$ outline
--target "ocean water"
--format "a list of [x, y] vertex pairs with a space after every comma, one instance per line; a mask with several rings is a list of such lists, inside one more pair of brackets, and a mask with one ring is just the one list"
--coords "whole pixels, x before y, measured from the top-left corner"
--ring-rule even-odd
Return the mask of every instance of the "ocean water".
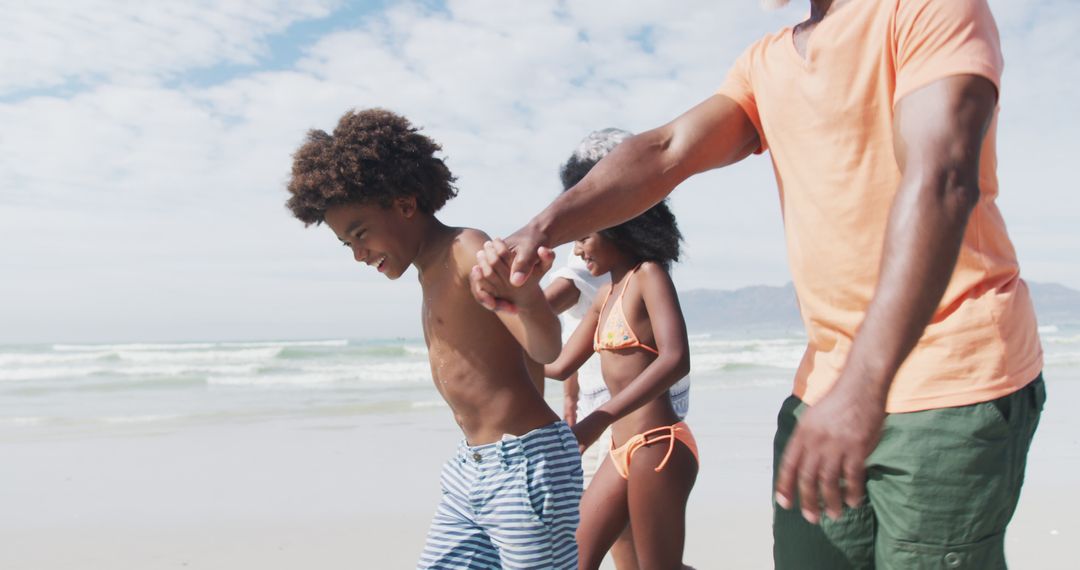
[[[285, 420], [295, 418], [329, 418], [344, 421], [366, 414], [405, 414], [445, 406], [432, 385], [426, 350], [421, 340], [358, 341], [330, 339], [313, 341], [205, 342], [158, 344], [61, 344], [26, 346], [0, 346], [0, 440], [76, 435], [108, 434], [128, 430], [173, 430], [198, 425]], [[692, 390], [749, 388], [789, 383], [804, 349], [806, 338], [788, 333], [742, 335], [728, 333], [691, 336]], [[1040, 328], [1046, 356], [1046, 379], [1080, 379], [1080, 326], [1049, 326]]]

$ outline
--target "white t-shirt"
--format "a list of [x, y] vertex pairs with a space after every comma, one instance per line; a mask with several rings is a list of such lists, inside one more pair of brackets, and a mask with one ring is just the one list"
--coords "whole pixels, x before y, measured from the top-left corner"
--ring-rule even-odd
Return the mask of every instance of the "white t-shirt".
[[[578, 301], [561, 315], [562, 323], [562, 335], [564, 344], [578, 327], [592, 305], [600, 289], [610, 283], [610, 275], [594, 276], [588, 271], [585, 261], [575, 255], [569, 255], [565, 265], [551, 273], [553, 279], [560, 278], [570, 280], [579, 291]], [[600, 369], [599, 358], [594, 353], [578, 371], [578, 380], [580, 389], [579, 402], [586, 399], [591, 401], [598, 395], [603, 394], [602, 404], [609, 396]], [[583, 416], [579, 408], [579, 415]]]

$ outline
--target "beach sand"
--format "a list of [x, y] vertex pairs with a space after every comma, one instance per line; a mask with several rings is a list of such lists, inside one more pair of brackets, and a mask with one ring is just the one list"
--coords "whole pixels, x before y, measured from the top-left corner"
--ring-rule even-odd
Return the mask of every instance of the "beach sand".
[[[179, 426], [122, 426], [96, 433], [8, 429], [0, 434], [0, 569], [9, 570], [301, 569], [393, 569], [414, 567], [438, 498], [438, 470], [460, 438], [445, 407], [396, 415]], [[771, 568], [770, 491], [771, 441], [776, 413], [789, 388], [784, 382], [740, 389], [705, 383], [694, 386], [689, 420], [698, 439], [703, 465], [690, 503], [685, 561], [701, 570], [716, 568]], [[1080, 401], [1080, 378], [1056, 378], [1047, 371], [1049, 403], [1032, 450], [1023, 498], [1007, 537], [1007, 551], [1012, 568], [1050, 570], [1076, 567], [1069, 543], [1080, 538], [1080, 523], [1069, 515], [1080, 511], [1080, 495], [1073, 486], [1080, 472], [1080, 415], [1072, 413], [1072, 402]]]

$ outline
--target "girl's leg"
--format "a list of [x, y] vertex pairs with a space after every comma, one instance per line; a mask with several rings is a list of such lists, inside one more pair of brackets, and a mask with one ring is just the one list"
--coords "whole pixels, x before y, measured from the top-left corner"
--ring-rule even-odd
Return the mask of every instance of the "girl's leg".
[[683, 443], [676, 441], [674, 450], [663, 470], [656, 472], [655, 468], [664, 459], [670, 444], [667, 440], [638, 449], [631, 460], [628, 490], [630, 518], [638, 564], [643, 568], [659, 570], [678, 570], [682, 568], [682, 556], [685, 539], [685, 516], [687, 500], [697, 476], [698, 464], [692, 452]]
[[582, 497], [581, 504], [581, 517], [577, 533], [577, 539], [579, 550], [579, 570], [597, 570], [609, 549], [626, 526], [629, 519], [627, 504], [627, 482], [616, 471], [609, 457], [605, 458]]

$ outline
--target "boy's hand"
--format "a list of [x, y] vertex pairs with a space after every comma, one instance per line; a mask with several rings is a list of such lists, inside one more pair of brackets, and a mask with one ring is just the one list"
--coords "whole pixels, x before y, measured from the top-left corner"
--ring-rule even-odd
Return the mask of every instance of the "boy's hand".
[[506, 278], [500, 277], [500, 270], [504, 276], [508, 273], [506, 261], [501, 258], [493, 261], [488, 258], [489, 247], [492, 251], [497, 251], [494, 241], [487, 241], [481, 250], [476, 253], [477, 263], [472, 269], [470, 276], [470, 287], [475, 298], [481, 305], [490, 310], [500, 312], [517, 313], [517, 306], [506, 296], [505, 287]]
[[551, 249], [542, 248], [538, 251], [539, 265], [520, 286], [511, 285], [509, 260], [511, 255], [509, 249], [501, 239], [485, 242], [483, 250], [477, 252], [478, 265], [474, 267], [470, 275], [470, 283], [473, 294], [482, 305], [491, 310], [515, 313], [520, 309], [545, 298], [539, 286], [540, 279], [552, 266], [555, 255]]

